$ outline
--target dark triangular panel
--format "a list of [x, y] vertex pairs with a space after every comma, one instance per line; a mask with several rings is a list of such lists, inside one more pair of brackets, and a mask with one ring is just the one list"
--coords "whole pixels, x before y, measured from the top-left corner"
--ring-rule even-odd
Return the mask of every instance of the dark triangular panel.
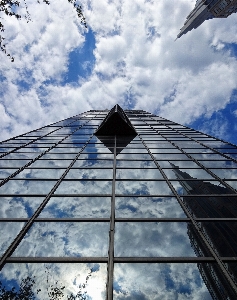
[[115, 136], [116, 134], [116, 155], [120, 153], [137, 135], [135, 130], [130, 121], [121, 107], [117, 103], [111, 110], [105, 118], [97, 130], [95, 134], [106, 147], [114, 154], [114, 150]]
[[131, 123], [122, 108], [117, 104], [111, 110], [99, 127], [95, 134], [97, 136], [105, 136], [116, 135], [125, 136], [134, 135], [136, 136], [137, 134]]

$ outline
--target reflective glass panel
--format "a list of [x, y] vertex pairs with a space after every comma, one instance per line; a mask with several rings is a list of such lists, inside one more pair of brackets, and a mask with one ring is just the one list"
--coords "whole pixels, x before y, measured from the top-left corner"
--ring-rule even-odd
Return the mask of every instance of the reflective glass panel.
[[187, 232], [187, 223], [177, 222], [157, 222], [151, 223], [141, 222], [143, 223], [136, 222], [122, 223], [116, 223], [115, 240], [115, 256], [132, 257], [132, 256], [139, 257], [161, 257], [196, 256], [191, 244], [189, 236]]
[[116, 172], [116, 178], [121, 179], [159, 179], [163, 179], [163, 177], [158, 169], [151, 169], [147, 168], [141, 169], [118, 169], [117, 167]]
[[61, 160], [63, 159], [57, 160], [53, 160], [49, 159], [49, 160], [40, 159], [36, 161], [30, 166], [36, 168], [40, 168], [44, 167], [51, 168], [55, 167], [66, 168], [69, 166], [72, 161], [73, 160]]
[[86, 160], [77, 160], [73, 166], [75, 168], [79, 167], [81, 168], [85, 167], [88, 168], [92, 168], [96, 167], [103, 168], [108, 167], [113, 168], [113, 160], [96, 160], [88, 159]]
[[39, 217], [46, 218], [44, 217], [50, 218], [54, 217], [55, 218], [110, 218], [110, 206], [111, 198], [109, 197], [52, 197], [46, 206], [43, 210]]
[[[9, 263], [5, 265], [0, 274], [1, 288], [3, 299], [50, 299], [54, 300], [59, 299], [81, 299], [104, 300], [106, 299], [106, 264], [90, 263], [92, 264], [80, 263], [31, 263]], [[15, 295], [12, 291], [13, 287], [15, 290]]]
[[214, 195], [209, 197], [205, 197], [201, 195], [200, 196], [192, 197], [191, 195], [188, 197], [183, 197], [183, 201], [195, 217], [200, 218], [236, 218], [237, 216], [237, 197], [221, 195], [222, 196]]
[[116, 194], [121, 194], [142, 195], [170, 195], [171, 191], [169, 187], [165, 181], [137, 181], [135, 180], [131, 181], [127, 181], [123, 180], [125, 181], [116, 181], [116, 189], [115, 187]]
[[198, 169], [180, 169], [177, 164], [175, 165], [174, 165], [173, 169], [165, 169], [163, 170], [169, 179], [175, 179], [179, 178], [179, 174], [186, 174], [187, 177], [188, 175], [188, 178], [201, 179], [215, 179], [211, 175], [204, 170], [200, 168]]
[[184, 218], [186, 217], [183, 211], [175, 198], [167, 197], [116, 197], [115, 206], [115, 214], [117, 218]]
[[175, 180], [177, 181], [172, 180], [172, 184], [176, 190], [180, 195], [184, 195], [188, 194], [195, 195], [216, 194], [227, 194], [232, 193], [231, 191], [222, 185], [221, 185], [219, 181], [210, 181], [210, 182], [202, 180], [188, 180], [182, 179], [184, 180]]
[[85, 223], [81, 222], [80, 223], [64, 222], [35, 222], [12, 255], [15, 257], [22, 256], [26, 257], [30, 256], [37, 257], [95, 257], [107, 256], [108, 252], [108, 239], [109, 223], [95, 223], [97, 222], [89, 223], [90, 222]]
[[23, 222], [0, 222], [0, 237], [1, 235], [0, 244], [0, 255], [1, 257], [11, 244], [17, 235], [23, 227], [25, 223]]
[[[223, 222], [200, 222], [199, 224], [202, 231], [207, 239], [211, 244], [213, 248], [218, 255], [222, 257], [236, 257], [237, 255], [237, 222], [227, 222], [221, 221]], [[200, 247], [201, 249], [201, 244]]]
[[129, 160], [117, 160], [116, 162], [116, 166], [119, 167], [123, 167], [134, 168], [132, 167], [141, 168], [156, 168], [156, 167], [155, 163], [151, 160], [135, 160], [137, 161]]
[[26, 218], [31, 217], [36, 210], [44, 199], [43, 197], [23, 197], [19, 196], [13, 197], [5, 197], [1, 196], [0, 199], [0, 207], [1, 205], [0, 214], [0, 218]]
[[26, 159], [20, 160], [13, 160], [1, 159], [0, 162], [0, 166], [1, 168], [8, 167], [15, 168], [19, 168], [25, 165], [29, 162], [31, 161]]
[[65, 169], [31, 169], [27, 168], [21, 172], [17, 175], [16, 174], [15, 178], [29, 179], [32, 178], [37, 179], [35, 178], [42, 179], [59, 179], [62, 175], [64, 173]]
[[112, 179], [113, 177], [113, 169], [94, 169], [90, 168], [85, 169], [81, 168], [82, 169], [72, 169], [70, 170], [65, 178], [66, 179]]
[[112, 182], [110, 181], [96, 181], [94, 180], [90, 181], [84, 180], [82, 181], [62, 181], [60, 185], [57, 189], [55, 193], [56, 194], [110, 194], [112, 191]]
[[4, 195], [5, 194], [30, 194], [34, 195], [41, 194], [45, 194], [49, 192], [53, 187], [55, 185], [56, 181], [35, 180], [10, 180], [1, 187], [0, 188], [0, 194]]

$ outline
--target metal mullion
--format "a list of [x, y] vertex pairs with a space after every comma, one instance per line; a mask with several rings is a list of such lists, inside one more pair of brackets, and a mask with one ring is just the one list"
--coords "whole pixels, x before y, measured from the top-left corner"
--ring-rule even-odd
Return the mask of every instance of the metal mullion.
[[[214, 257], [114, 257], [114, 263], [215, 263]], [[101, 257], [10, 257], [6, 259], [6, 263], [106, 263], [108, 258]], [[222, 257], [222, 260], [226, 262], [236, 262], [237, 257]]]
[[[211, 263], [215, 263], [214, 258], [210, 257], [115, 257], [114, 260], [115, 263]], [[6, 263], [103, 263], [107, 262], [107, 258], [101, 257], [12, 257], [7, 259]], [[236, 258], [229, 257], [224, 259], [225, 261], [232, 262], [236, 260]]]
[[107, 292], [106, 299], [108, 300], [112, 300], [113, 298], [113, 283], [114, 263], [114, 244], [115, 224], [115, 191], [116, 171], [116, 136], [115, 134], [114, 141], [114, 149], [113, 170], [113, 179], [112, 186], [111, 207], [110, 228], [109, 237], [109, 241], [108, 260], [108, 264], [107, 283]]
[[[55, 197], [111, 197], [111, 194], [56, 194], [52, 196]], [[48, 195], [46, 194], [13, 194], [0, 194], [0, 197], [33, 197], [45, 197]]]
[[[13, 178], [15, 179], [10, 179], [10, 181], [16, 180], [17, 181], [22, 181], [20, 180], [27, 181], [56, 181], [59, 179], [57, 178]], [[91, 178], [80, 178], [82, 179], [76, 178], [73, 178], [69, 179], [64, 179], [64, 181], [79, 181], [77, 182], [82, 181], [108, 181], [108, 182], [112, 181], [112, 179], [102, 178], [95, 179]], [[139, 180], [141, 180], [140, 178]]]
[[[215, 261], [213, 257], [115, 257], [114, 260], [115, 263], [206, 263], [211, 262], [215, 263]], [[230, 261], [235, 261], [234, 259], [230, 258]]]
[[[57, 223], [64, 222], [110, 222], [110, 218], [37, 218], [33, 221], [36, 222], [59, 222]], [[0, 222], [27, 222], [31, 219], [29, 218], [0, 218]]]
[[[143, 222], [141, 223], [148, 222], [190, 222], [190, 219], [188, 218], [115, 218], [115, 221], [118, 222]], [[237, 222], [237, 217], [236, 220]]]
[[[164, 181], [164, 179], [158, 179], [148, 178], [147, 179], [141, 178], [132, 178], [134, 179], [128, 178], [118, 178], [117, 181]], [[193, 182], [198, 181], [202, 181], [206, 182], [204, 181], [213, 182], [217, 182], [217, 180], [215, 179], [199, 179], [193, 178], [195, 179], [186, 179], [188, 180], [182, 179], [181, 180], [175, 179], [169, 179], [169, 181], [177, 181], [181, 182], [186, 181], [188, 182], [189, 181]], [[237, 179], [233, 179], [233, 181], [237, 181]], [[228, 180], [230, 179], [226, 179], [224, 180]], [[72, 179], [67, 179], [70, 180]], [[25, 180], [27, 180], [26, 178]], [[85, 180], [87, 180], [86, 178]], [[98, 178], [97, 180], [99, 180]], [[101, 180], [103, 180], [102, 178]]]
[[[32, 140], [31, 138], [31, 141], [21, 146], [14, 148], [15, 149], [10, 151], [6, 153], [5, 153], [2, 155], [0, 155], [0, 159], [11, 153], [13, 153], [18, 150], [24, 148], [29, 145], [42, 138], [47, 136], [52, 133], [60, 129], [64, 128], [64, 126], [63, 126], [59, 127], [59, 128], [52, 131], [42, 136], [40, 136], [37, 138]], [[70, 123], [68, 124], [70, 124], [74, 122], [76, 121], [74, 121]]]
[[188, 209], [181, 199], [179, 195], [176, 191], [175, 189], [168, 179], [168, 178], [158, 163], [153, 155], [150, 151], [141, 137], [139, 136], [141, 140], [157, 167], [166, 181], [169, 187], [175, 196], [183, 210], [188, 218], [190, 218], [192, 224], [209, 251], [214, 258], [222, 272], [226, 278], [236, 295], [237, 297], [237, 287], [234, 282], [232, 278], [226, 268], [224, 264], [219, 257], [215, 252], [205, 237], [197, 223]]
[[[237, 191], [227, 183], [224, 181], [218, 176], [211, 171], [202, 164], [201, 165], [200, 161], [194, 158], [189, 154], [187, 153], [181, 148], [177, 145], [176, 146], [175, 142], [170, 141], [165, 137], [164, 137], [165, 139], [179, 150], [184, 154], [190, 159], [214, 178], [218, 180], [220, 182], [227, 188], [232, 191], [236, 194], [237, 194]], [[152, 130], [154, 130], [159, 134], [162, 136], [159, 132], [154, 129]], [[209, 161], [218, 161], [216, 160], [206, 160]], [[154, 128], [151, 125], [149, 126], [152, 128]], [[227, 158], [231, 160], [229, 157]], [[170, 158], [169, 160], [171, 161]]]
[[[33, 225], [34, 221], [39, 215], [43, 209], [47, 204], [49, 200], [63, 180], [70, 170], [80, 155], [81, 153], [87, 145], [89, 141], [93, 138], [94, 134], [88, 139], [88, 140], [83, 147], [70, 164], [54, 186], [51, 190], [47, 195], [35, 212], [30, 219], [24, 226], [20, 231], [11, 244], [5, 252], [0, 260], [0, 271], [5, 266], [6, 260], [15, 250], [25, 235], [31, 227]], [[87, 121], [89, 122], [92, 118]]]
[[6, 263], [107, 263], [107, 258], [105, 257], [10, 257], [6, 259]]
[[[115, 218], [115, 221], [118, 222], [189, 222], [192, 221], [188, 218]], [[193, 219], [197, 222], [237, 222], [237, 218], [199, 218], [193, 217]]]
[[[30, 160], [27, 164], [20, 168], [15, 172], [0, 182], [0, 187], [2, 186], [12, 178], [14, 177], [22, 171], [32, 164], [40, 158], [45, 154], [56, 147], [58, 145], [64, 140], [70, 136], [75, 132], [84, 126], [84, 124], [82, 125], [76, 129], [71, 133], [67, 136], [66, 136], [60, 141], [59, 141], [53, 146], [49, 148], [33, 159]], [[90, 121], [89, 119], [85, 124]], [[24, 159], [17, 159], [20, 160], [26, 160]], [[11, 159], [14, 160], [18, 160], [16, 159]], [[53, 159], [49, 159], [47, 160], [52, 160]], [[44, 159], [46, 160], [48, 159]]]
[[[111, 194], [56, 194], [52, 196], [55, 197], [111, 197]], [[166, 195], [157, 194], [151, 195], [143, 194], [145, 195], [120, 194], [116, 194], [117, 197], [128, 197], [126, 198], [134, 197], [138, 198], [143, 197], [148, 198], [146, 197], [152, 198], [156, 197], [163, 198], [170, 198], [175, 196], [173, 195], [168, 194]], [[0, 194], [0, 197], [45, 197], [47, 194]], [[223, 195], [225, 196], [224, 197], [231, 197], [236, 198], [236, 194], [224, 194], [220, 195], [221, 194], [202, 194], [202, 197], [221, 197], [223, 198]], [[200, 197], [200, 195], [183, 195], [181, 196], [182, 198], [187, 197]]]

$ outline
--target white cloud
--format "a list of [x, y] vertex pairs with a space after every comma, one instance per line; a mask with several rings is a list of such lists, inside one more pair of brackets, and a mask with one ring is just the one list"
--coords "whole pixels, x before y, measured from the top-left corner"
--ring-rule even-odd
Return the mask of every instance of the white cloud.
[[[229, 103], [232, 92], [236, 87], [236, 59], [224, 48], [225, 43], [235, 43], [236, 31], [235, 14], [226, 19], [207, 20], [199, 28], [188, 33], [178, 40], [174, 41], [188, 14], [194, 5], [195, 1], [180, 0], [178, 4], [173, 0], [150, 1], [136, 0], [130, 1], [82, 0], [83, 12], [87, 21], [95, 36], [96, 44], [94, 51], [95, 65], [91, 75], [85, 79], [81, 78], [78, 83], [62, 85], [62, 79], [68, 68], [68, 53], [77, 47], [82, 47], [84, 40], [83, 29], [72, 7], [65, 1], [52, 1], [51, 5], [39, 5], [32, 0], [28, 3], [33, 22], [27, 24], [24, 19], [19, 22], [13, 19], [7, 20], [6, 36], [9, 41], [8, 48], [16, 58], [13, 64], [2, 54], [2, 75], [5, 79], [1, 91], [4, 118], [1, 125], [3, 139], [72, 115], [91, 109], [111, 108], [117, 102], [124, 107], [131, 106], [136, 108], [158, 113], [164, 117], [183, 123], [190, 123], [203, 114], [209, 117], [216, 111], [222, 109]], [[29, 89], [22, 88], [22, 79], [29, 85]]]

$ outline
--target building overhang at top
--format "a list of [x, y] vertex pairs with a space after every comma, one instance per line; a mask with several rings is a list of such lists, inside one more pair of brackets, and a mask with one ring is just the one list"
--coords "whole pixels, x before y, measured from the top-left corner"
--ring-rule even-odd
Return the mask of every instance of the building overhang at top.
[[[126, 114], [120, 106], [117, 103], [110, 111], [96, 131], [95, 134], [106, 147], [113, 153], [119, 154], [137, 135], [137, 133]], [[115, 135], [116, 137], [116, 147], [114, 147], [115, 143]]]
[[110, 110], [110, 111], [101, 124], [95, 133], [96, 136], [111, 136], [115, 135], [122, 136], [136, 136], [137, 134], [133, 126], [125, 113], [121, 107], [117, 104]]

